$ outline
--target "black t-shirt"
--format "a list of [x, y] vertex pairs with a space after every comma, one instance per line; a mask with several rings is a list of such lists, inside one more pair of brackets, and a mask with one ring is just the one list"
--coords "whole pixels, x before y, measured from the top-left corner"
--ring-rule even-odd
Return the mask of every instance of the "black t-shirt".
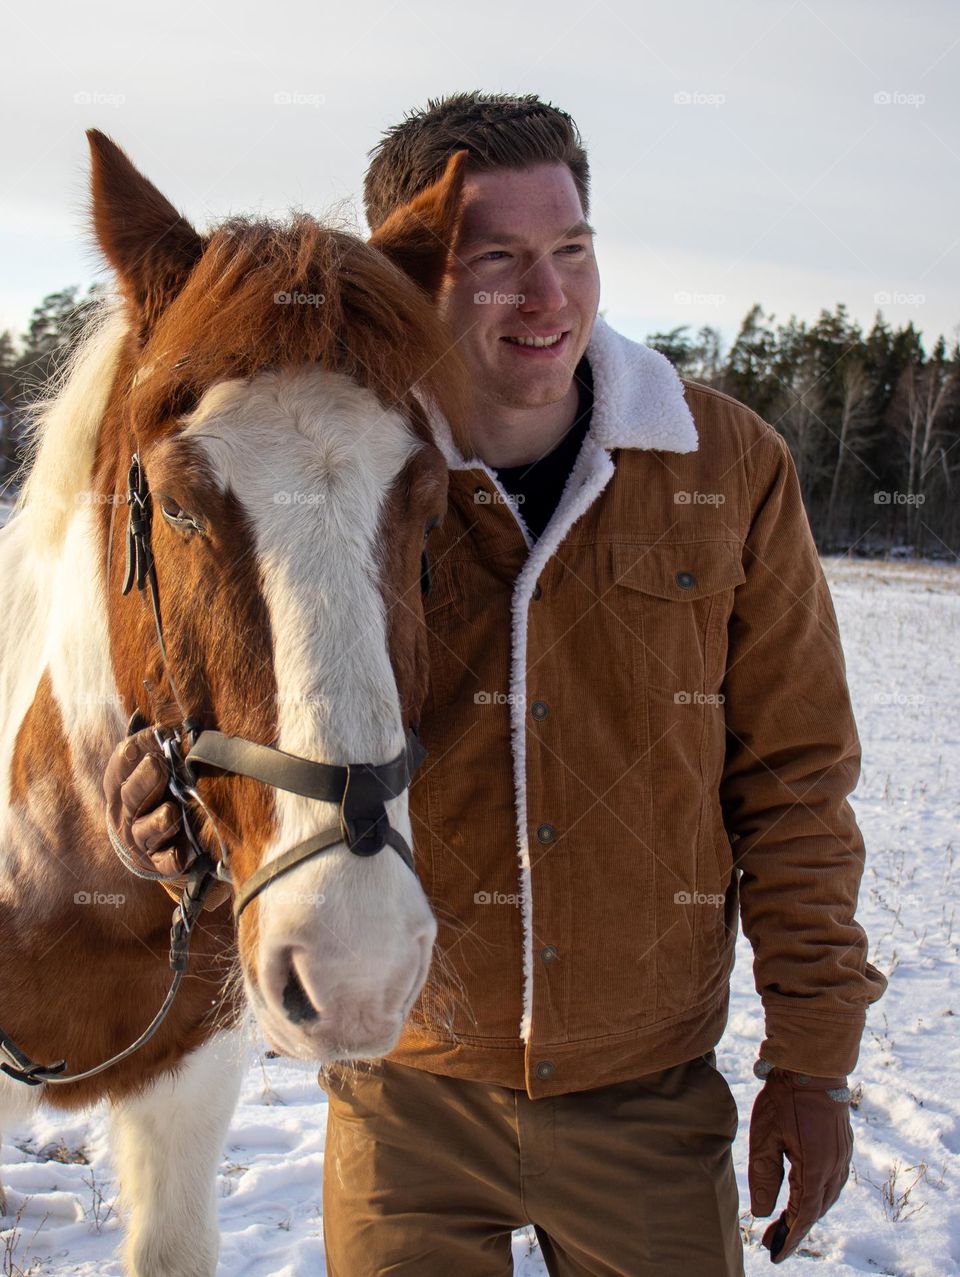
[[589, 426], [593, 407], [593, 378], [585, 355], [576, 368], [574, 378], [578, 385], [579, 401], [575, 421], [553, 450], [538, 460], [512, 467], [503, 467], [494, 470], [504, 488], [517, 499], [520, 514], [535, 540], [541, 536], [558, 503], [565, 483], [572, 469]]

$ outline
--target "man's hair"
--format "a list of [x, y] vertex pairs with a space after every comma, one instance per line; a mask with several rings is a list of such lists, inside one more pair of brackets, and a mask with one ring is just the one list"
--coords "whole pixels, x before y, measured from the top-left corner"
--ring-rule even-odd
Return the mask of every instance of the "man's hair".
[[409, 201], [443, 174], [449, 156], [457, 150], [468, 150], [467, 170], [471, 173], [496, 169], [521, 169], [541, 163], [566, 163], [574, 179], [585, 217], [589, 216], [589, 165], [578, 128], [570, 115], [532, 95], [484, 94], [476, 90], [428, 101], [426, 108], [410, 111], [401, 122], [389, 128], [377, 146], [369, 154], [371, 160], [364, 180], [364, 204], [370, 230], [376, 230], [394, 209]]

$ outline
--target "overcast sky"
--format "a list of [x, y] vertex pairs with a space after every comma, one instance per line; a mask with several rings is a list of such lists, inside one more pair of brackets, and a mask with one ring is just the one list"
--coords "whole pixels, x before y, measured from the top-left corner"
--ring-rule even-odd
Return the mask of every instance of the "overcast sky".
[[690, 0], [678, 6], [609, 0], [465, 4], [456, 0], [353, 0], [348, 4], [174, 0], [145, 9], [97, 0], [4, 6], [3, 130], [0, 325], [19, 331], [42, 296], [71, 283], [86, 287], [99, 273], [86, 222], [87, 148], [83, 129], [94, 125], [109, 133], [176, 206], [203, 227], [232, 212], [347, 209], [365, 231], [360, 201], [366, 156], [383, 129], [429, 98], [460, 90], [538, 94], [574, 115], [589, 150], [604, 307], [611, 324], [636, 339], [682, 324], [719, 326], [729, 341], [752, 302], [784, 321], [793, 313], [808, 320], [840, 301], [868, 328], [879, 304], [892, 323], [914, 319], [929, 346], [940, 331], [952, 337], [960, 321], [960, 130], [960, 6], [950, 0], [729, 0]]

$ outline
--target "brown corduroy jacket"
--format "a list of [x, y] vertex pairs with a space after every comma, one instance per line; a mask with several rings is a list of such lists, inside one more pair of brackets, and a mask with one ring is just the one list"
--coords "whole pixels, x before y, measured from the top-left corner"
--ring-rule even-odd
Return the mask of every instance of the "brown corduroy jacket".
[[488, 465], [459, 455], [441, 421], [437, 422], [451, 468], [448, 514], [431, 539], [433, 589], [427, 601], [432, 683], [420, 730], [429, 755], [410, 792], [418, 870], [440, 921], [440, 934], [430, 980], [391, 1059], [435, 1072], [523, 1088], [533, 1097], [605, 1085], [685, 1061], [714, 1047], [725, 1027], [738, 916], [754, 949], [755, 981], [767, 1018], [762, 1056], [783, 1067], [820, 1075], [847, 1074], [855, 1064], [867, 1006], [882, 995], [887, 981], [866, 959], [867, 939], [854, 917], [864, 857], [862, 837], [847, 799], [859, 776], [860, 751], [834, 609], [808, 525], [791, 456], [779, 434], [741, 402], [679, 377], [665, 357], [620, 335], [598, 317], [587, 353], [596, 395], [590, 428], [551, 523], [536, 543]]

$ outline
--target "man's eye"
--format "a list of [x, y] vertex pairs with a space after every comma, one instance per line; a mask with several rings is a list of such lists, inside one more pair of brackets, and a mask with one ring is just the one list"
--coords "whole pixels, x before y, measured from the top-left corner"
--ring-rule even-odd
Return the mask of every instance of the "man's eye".
[[563, 247], [560, 251], [565, 253], [572, 249], [574, 254], [579, 254], [584, 252], [584, 246], [579, 244], [575, 244], [573, 245], [568, 245]]
[[501, 257], [506, 257], [510, 255], [504, 250], [492, 250], [481, 255], [477, 260], [492, 260]]

